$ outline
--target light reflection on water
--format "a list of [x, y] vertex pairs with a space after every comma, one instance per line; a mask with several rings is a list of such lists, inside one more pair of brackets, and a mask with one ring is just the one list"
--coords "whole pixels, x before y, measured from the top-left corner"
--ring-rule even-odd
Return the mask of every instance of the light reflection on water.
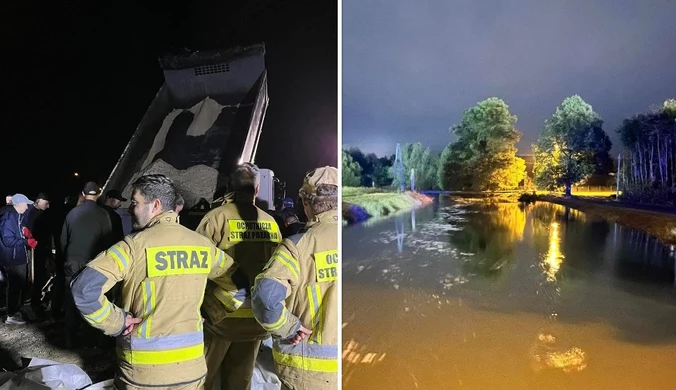
[[523, 208], [515, 204], [475, 205], [449, 205], [442, 202], [438, 205], [364, 226], [349, 227], [343, 230], [343, 341], [343, 387], [356, 389], [405, 388], [435, 389], [456, 388], [521, 388], [525, 389], [556, 388], [674, 388], [673, 362], [676, 356], [676, 309], [673, 303], [673, 255], [645, 234], [589, 218], [581, 213], [557, 205], [537, 204]]

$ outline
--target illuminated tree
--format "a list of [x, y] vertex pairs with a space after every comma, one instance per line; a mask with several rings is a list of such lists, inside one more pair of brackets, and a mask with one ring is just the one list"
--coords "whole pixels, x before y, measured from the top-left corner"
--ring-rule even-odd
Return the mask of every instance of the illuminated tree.
[[599, 115], [577, 94], [564, 100], [549, 120], [545, 121], [545, 128], [532, 148], [535, 156], [534, 173], [534, 181], [538, 187], [551, 190], [564, 187], [566, 195], [570, 195], [572, 185], [578, 183], [594, 173], [600, 173], [608, 165], [611, 142], [602, 128], [603, 122]]
[[496, 98], [489, 98], [464, 112], [460, 124], [453, 126], [451, 130], [456, 136], [457, 140], [448, 145], [442, 154], [439, 163], [439, 168], [437, 180], [441, 188], [450, 190], [469, 189], [482, 191], [487, 190], [515, 189], [525, 177], [525, 162], [515, 156], [517, 151], [515, 144], [521, 139], [521, 134], [515, 127], [517, 118], [509, 112], [509, 108], [503, 100]]

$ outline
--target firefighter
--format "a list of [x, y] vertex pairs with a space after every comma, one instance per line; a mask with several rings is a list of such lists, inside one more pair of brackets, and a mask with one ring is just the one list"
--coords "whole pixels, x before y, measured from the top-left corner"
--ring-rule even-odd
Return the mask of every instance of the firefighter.
[[[118, 369], [114, 381], [117, 389], [202, 389], [206, 373], [203, 336], [203, 320], [200, 314], [200, 306], [203, 299], [207, 279], [218, 280], [217, 292], [222, 300], [227, 301], [226, 312], [234, 312], [244, 301], [245, 288], [237, 289], [231, 277], [237, 268], [232, 259], [202, 236], [178, 224], [175, 212], [175, 185], [166, 175], [144, 175], [132, 184], [132, 197], [130, 210], [136, 231], [97, 256], [73, 281], [71, 286], [76, 307], [88, 323], [108, 335], [117, 337]], [[116, 282], [121, 282], [120, 308], [106, 298], [105, 294]]]
[[252, 291], [252, 305], [255, 318], [273, 337], [273, 354], [277, 373], [282, 383], [282, 389], [335, 389], [337, 385], [338, 353], [338, 276], [339, 268], [337, 244], [338, 220], [337, 206], [338, 172], [335, 167], [322, 167], [311, 171], [305, 176], [303, 185], [299, 192], [308, 221], [305, 231], [284, 239], [275, 251], [261, 274], [257, 276]]
[[[207, 213], [195, 231], [210, 239], [217, 247], [223, 250], [234, 259], [238, 266], [237, 271], [233, 278], [240, 279], [251, 287], [256, 276], [260, 273], [282, 238], [279, 228], [273, 217], [253, 204], [259, 191], [260, 176], [258, 167], [253, 164], [245, 163], [238, 166], [229, 178], [228, 193], [223, 204]], [[206, 389], [211, 389], [219, 369], [221, 373], [221, 388], [232, 390], [248, 390], [261, 341], [269, 337], [269, 333], [259, 325], [253, 316], [249, 297], [239, 310], [222, 321], [216, 322], [222, 315], [224, 307], [214, 296], [207, 293], [203, 307], [205, 315], [205, 354], [207, 366]]]

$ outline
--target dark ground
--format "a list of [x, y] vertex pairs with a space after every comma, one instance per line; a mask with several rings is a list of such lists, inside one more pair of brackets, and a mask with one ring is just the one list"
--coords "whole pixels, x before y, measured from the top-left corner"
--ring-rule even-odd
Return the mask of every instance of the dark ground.
[[91, 378], [94, 383], [112, 378], [114, 374], [114, 365], [115, 353], [113, 347], [102, 348], [98, 347], [85, 347], [67, 350], [63, 347], [63, 321], [46, 320], [42, 321], [29, 321], [24, 325], [8, 325], [4, 323], [5, 313], [3, 308], [0, 317], [3, 321], [0, 325], [0, 368], [5, 371], [12, 371], [20, 369], [27, 365], [31, 358], [37, 358], [50, 360], [60, 363], [68, 363], [75, 364], [83, 369]]

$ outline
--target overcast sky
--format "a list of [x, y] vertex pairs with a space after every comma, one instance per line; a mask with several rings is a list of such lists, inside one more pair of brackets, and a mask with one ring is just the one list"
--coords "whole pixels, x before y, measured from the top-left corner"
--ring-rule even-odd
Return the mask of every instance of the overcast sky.
[[528, 152], [544, 123], [566, 96], [580, 94], [605, 120], [605, 129], [613, 141], [615, 152], [620, 143], [615, 130], [623, 119], [676, 95], [676, 0], [523, 0], [519, 1], [497, 0], [412, 1], [400, 0], [343, 0], [343, 144], [381, 155], [394, 153], [396, 143], [421, 142], [439, 151], [452, 139], [448, 128], [460, 120], [462, 111], [491, 96], [503, 98], [518, 118], [517, 126], [523, 134], [519, 152]]

